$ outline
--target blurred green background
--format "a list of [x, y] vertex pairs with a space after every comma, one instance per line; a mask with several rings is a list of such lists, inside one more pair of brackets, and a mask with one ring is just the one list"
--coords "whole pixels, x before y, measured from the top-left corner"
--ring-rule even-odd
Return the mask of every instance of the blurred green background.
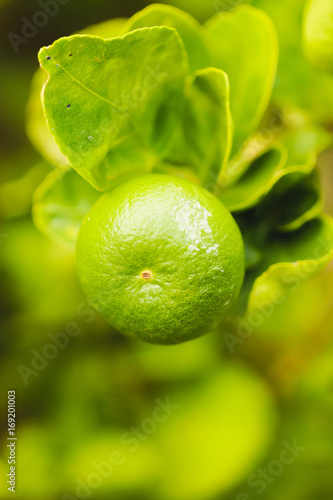
[[[223, 339], [224, 330], [176, 347], [152, 346], [127, 340], [114, 331], [91, 308], [79, 287], [75, 274], [73, 254], [58, 247], [39, 233], [31, 221], [31, 199], [34, 191], [50, 168], [30, 145], [25, 132], [25, 109], [29, 94], [31, 78], [38, 66], [36, 55], [39, 48], [86, 26], [115, 17], [128, 17], [151, 2], [142, 1], [70, 0], [61, 5], [57, 14], [15, 53], [8, 38], [7, 33], [22, 34], [23, 17], [30, 19], [40, 7], [37, 1], [1, 0], [0, 5], [1, 48], [0, 53], [0, 182], [0, 278], [0, 363], [1, 398], [0, 498], [9, 498], [13, 494], [7, 491], [7, 391], [15, 388], [17, 405], [17, 494], [20, 499], [49, 500], [65, 498], [184, 500], [250, 500], [258, 497], [267, 500], [332, 500], [333, 496], [333, 279], [332, 264], [319, 275], [302, 285], [263, 324], [229, 351]], [[266, 10], [275, 22], [281, 43], [280, 64], [274, 96], [278, 102], [291, 102], [306, 109], [331, 131], [333, 123], [333, 79], [314, 71], [305, 60], [300, 48], [300, 28], [304, 0], [253, 0], [252, 4]], [[219, 11], [241, 3], [236, 1], [171, 0], [172, 4], [187, 10], [202, 22]], [[332, 151], [319, 157], [323, 184], [326, 194], [326, 212], [333, 214]]]

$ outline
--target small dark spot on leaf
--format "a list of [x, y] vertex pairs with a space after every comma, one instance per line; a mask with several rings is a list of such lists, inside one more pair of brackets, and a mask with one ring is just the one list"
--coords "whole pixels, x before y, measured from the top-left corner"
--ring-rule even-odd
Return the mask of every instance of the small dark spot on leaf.
[[67, 56], [70, 57], [72, 56], [72, 53], [71, 53]]
[[71, 104], [69, 104], [65, 107], [70, 108], [71, 106]]
[[47, 56], [46, 59], [49, 60], [52, 58], [49, 56]]

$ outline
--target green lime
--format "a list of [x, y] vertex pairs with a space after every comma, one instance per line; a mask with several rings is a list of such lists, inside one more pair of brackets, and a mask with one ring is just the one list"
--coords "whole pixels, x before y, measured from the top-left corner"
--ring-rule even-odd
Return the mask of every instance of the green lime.
[[303, 27], [303, 41], [305, 53], [310, 62], [320, 69], [329, 72], [333, 73], [333, 0], [308, 0], [305, 12]]
[[77, 245], [77, 269], [83, 288], [92, 304], [109, 323], [122, 333], [151, 343], [172, 344], [190, 340], [208, 332], [220, 321], [239, 293], [244, 273], [244, 252], [242, 238], [237, 225], [229, 212], [219, 200], [203, 188], [177, 177], [153, 174], [133, 179], [101, 197], [86, 216], [80, 230]]

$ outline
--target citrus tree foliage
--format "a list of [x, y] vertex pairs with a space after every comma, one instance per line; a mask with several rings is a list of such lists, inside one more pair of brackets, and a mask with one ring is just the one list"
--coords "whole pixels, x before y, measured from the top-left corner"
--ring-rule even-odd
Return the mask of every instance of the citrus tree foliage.
[[[330, 145], [331, 137], [321, 123], [325, 113], [314, 115], [315, 101], [324, 98], [320, 91], [306, 98], [307, 84], [302, 95], [296, 95], [306, 75], [326, 92], [328, 75], [317, 76], [301, 51], [301, 36], [298, 44], [292, 36], [295, 12], [285, 16], [291, 26], [284, 40], [279, 33], [282, 9], [280, 3], [258, 0], [254, 3], [265, 10], [244, 4], [216, 15], [203, 25], [177, 8], [156, 4], [145, 9], [128, 20], [117, 19], [86, 29], [82, 33], [59, 39], [39, 52], [40, 67], [34, 78], [27, 114], [27, 131], [34, 145], [55, 169], [35, 192], [33, 215], [38, 228], [59, 242], [74, 249], [79, 228], [84, 216], [100, 195], [133, 176], [154, 173], [166, 173], [180, 176], [205, 187], [219, 198], [233, 214], [242, 232], [245, 245], [247, 273], [234, 314], [242, 314], [261, 309], [274, 297], [287, 295], [297, 280], [306, 280], [321, 269], [333, 256], [333, 226], [330, 217], [322, 215], [322, 195], [318, 177], [317, 156]], [[302, 12], [301, 2], [288, 2], [286, 9]], [[295, 65], [290, 63], [290, 46], [300, 53]]]

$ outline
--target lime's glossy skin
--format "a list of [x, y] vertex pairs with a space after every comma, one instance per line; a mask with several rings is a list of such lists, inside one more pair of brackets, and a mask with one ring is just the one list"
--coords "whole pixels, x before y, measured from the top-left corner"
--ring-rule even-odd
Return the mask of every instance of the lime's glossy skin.
[[77, 245], [77, 263], [78, 273], [84, 290], [94, 306], [107, 321], [122, 333], [148, 342], [160, 344], [172, 344], [190, 340], [208, 332], [220, 321], [236, 297], [241, 287], [244, 273], [244, 252], [241, 234], [233, 218], [220, 201], [206, 190], [187, 181], [173, 176], [155, 174], [133, 179], [101, 197], [87, 215], [81, 227]]
[[303, 42], [305, 53], [310, 62], [318, 68], [327, 72], [333, 73], [333, 0], [308, 0], [305, 12], [303, 27]]

